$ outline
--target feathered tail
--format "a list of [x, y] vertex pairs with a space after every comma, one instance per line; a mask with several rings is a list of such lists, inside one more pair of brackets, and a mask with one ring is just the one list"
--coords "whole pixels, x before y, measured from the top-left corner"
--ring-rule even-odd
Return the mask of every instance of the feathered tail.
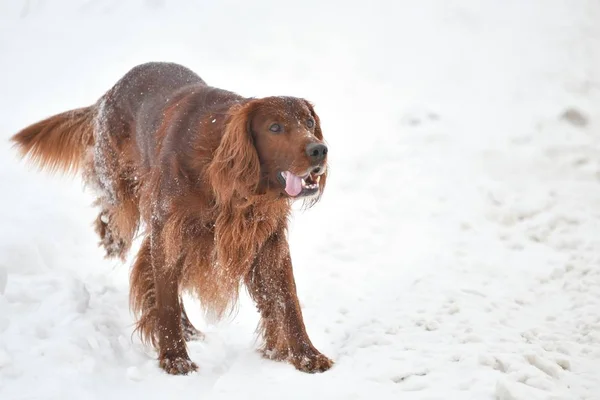
[[84, 158], [87, 147], [93, 144], [93, 132], [95, 109], [94, 105], [69, 111], [53, 116], [29, 126], [13, 136], [11, 139], [19, 149], [22, 156], [26, 156], [41, 168], [51, 171], [76, 172]]

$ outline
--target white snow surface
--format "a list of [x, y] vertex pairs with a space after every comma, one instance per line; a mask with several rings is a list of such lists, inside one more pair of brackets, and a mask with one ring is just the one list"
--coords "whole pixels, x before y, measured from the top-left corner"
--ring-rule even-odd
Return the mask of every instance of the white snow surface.
[[[35, 399], [343, 399], [452, 399], [551, 400], [600, 399], [600, 23], [600, 5], [597, 1], [529, 0], [318, 1], [286, 2], [275, 0], [199, 2], [155, 0], [0, 1], [0, 400]], [[194, 299], [187, 299], [191, 319], [207, 334], [204, 341], [189, 344], [190, 354], [201, 370], [188, 376], [169, 376], [158, 368], [155, 352], [132, 335], [133, 319], [128, 309], [128, 264], [104, 260], [91, 225], [97, 213], [78, 179], [40, 173], [19, 160], [7, 139], [23, 127], [53, 114], [92, 103], [134, 65], [151, 60], [175, 61], [190, 67], [211, 84], [249, 96], [286, 95], [305, 97], [315, 102], [330, 149], [330, 174], [324, 199], [311, 210], [295, 212], [290, 231], [290, 242], [299, 294], [308, 331], [315, 345], [337, 363], [328, 373], [313, 375], [300, 373], [290, 365], [260, 358], [254, 333], [259, 316], [245, 294], [236, 317], [213, 325], [206, 324]]]

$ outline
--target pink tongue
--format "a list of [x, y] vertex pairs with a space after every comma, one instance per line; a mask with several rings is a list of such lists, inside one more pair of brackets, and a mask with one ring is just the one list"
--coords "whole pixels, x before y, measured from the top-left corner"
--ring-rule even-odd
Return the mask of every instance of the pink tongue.
[[284, 171], [285, 176], [286, 184], [285, 190], [290, 196], [295, 197], [301, 192], [302, 188], [301, 178], [292, 173], [288, 171]]

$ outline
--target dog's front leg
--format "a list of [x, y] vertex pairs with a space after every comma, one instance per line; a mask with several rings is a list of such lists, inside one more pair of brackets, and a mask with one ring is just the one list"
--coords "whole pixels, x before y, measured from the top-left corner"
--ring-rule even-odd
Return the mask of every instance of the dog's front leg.
[[165, 258], [165, 251], [158, 226], [153, 226], [152, 232], [151, 249], [156, 295], [157, 320], [155, 336], [158, 337], [158, 346], [160, 367], [170, 374], [185, 374], [198, 369], [197, 365], [191, 361], [188, 355], [181, 325], [181, 317], [182, 313], [178, 289], [181, 266], [179, 262], [169, 263]]
[[246, 278], [246, 284], [252, 297], [255, 301], [261, 314], [261, 328], [265, 343], [263, 350], [265, 357], [280, 360], [288, 360], [299, 370], [312, 373], [326, 371], [333, 365], [332, 361], [317, 350], [310, 340], [306, 331], [297, 295], [290, 254], [285, 232], [282, 230], [269, 238], [258, 255], [251, 270]]

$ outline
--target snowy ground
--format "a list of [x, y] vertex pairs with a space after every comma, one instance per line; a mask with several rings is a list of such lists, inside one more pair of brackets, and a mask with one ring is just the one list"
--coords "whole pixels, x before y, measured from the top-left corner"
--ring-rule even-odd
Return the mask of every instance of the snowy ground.
[[[355, 2], [306, 0], [287, 7], [275, 0], [214, 2], [198, 6], [192, 2], [92, 0], [84, 1], [0, 1], [0, 355], [0, 399], [239, 399], [497, 399], [501, 400], [600, 399], [600, 23], [600, 5], [595, 1], [538, 0], [388, 1]], [[307, 97], [316, 103], [330, 147], [331, 174], [324, 200], [311, 211], [295, 214], [290, 237], [299, 292], [308, 329], [315, 345], [337, 362], [332, 370], [322, 375], [305, 375], [286, 365], [259, 358], [253, 334], [258, 317], [247, 297], [235, 319], [208, 326], [196, 312], [191, 318], [207, 333], [205, 341], [190, 345], [190, 354], [202, 370], [185, 378], [168, 376], [158, 369], [154, 353], [133, 337], [127, 297], [128, 265], [103, 260], [90, 224], [96, 214], [78, 180], [38, 174], [17, 160], [6, 139], [25, 125], [58, 112], [92, 103], [133, 65], [150, 60], [178, 61], [197, 71], [207, 82], [250, 96], [285, 94]]]

